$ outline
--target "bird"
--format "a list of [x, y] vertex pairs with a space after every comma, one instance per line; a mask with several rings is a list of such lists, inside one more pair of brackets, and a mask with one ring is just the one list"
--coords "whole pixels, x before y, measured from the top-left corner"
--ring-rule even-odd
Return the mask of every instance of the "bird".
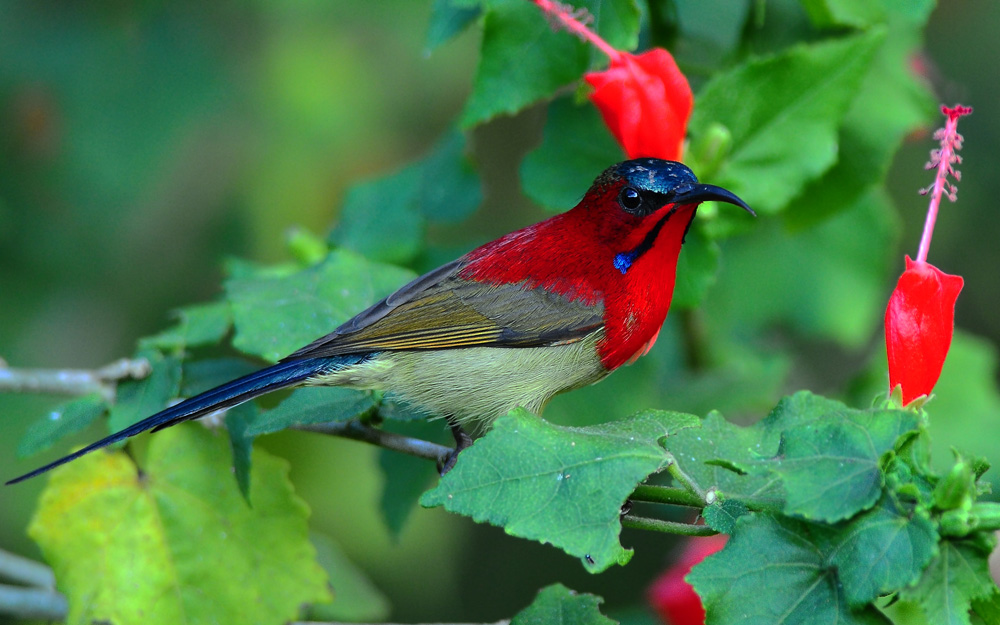
[[487, 428], [492, 421], [520, 406], [538, 415], [552, 396], [596, 382], [650, 351], [670, 309], [680, 249], [700, 203], [710, 201], [733, 204], [755, 215], [747, 203], [725, 188], [699, 182], [692, 170], [680, 162], [640, 157], [618, 163], [601, 172], [575, 208], [491, 241], [409, 282], [327, 334], [269, 366], [185, 400], [35, 470], [8, 481], [8, 485], [29, 479], [94, 451], [149, 430], [155, 431], [234, 406], [278, 389], [302, 386], [336, 386], [387, 391], [429, 416], [446, 418], [456, 441], [455, 449], [440, 469], [445, 474], [453, 465], [460, 452], [473, 443], [466, 427]]

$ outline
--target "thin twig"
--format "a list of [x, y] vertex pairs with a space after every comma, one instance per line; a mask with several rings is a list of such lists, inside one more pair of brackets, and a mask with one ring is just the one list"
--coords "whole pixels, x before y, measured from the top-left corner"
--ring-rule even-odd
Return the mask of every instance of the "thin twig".
[[127, 378], [142, 378], [148, 375], [151, 369], [147, 359], [123, 359], [95, 370], [81, 369], [44, 369], [12, 368], [0, 361], [0, 392], [26, 392], [80, 396], [98, 393], [109, 402], [115, 398], [117, 381]]
[[696, 525], [638, 516], [631, 513], [621, 516], [621, 523], [623, 527], [689, 536], [708, 536], [717, 534], [719, 533], [710, 527], [703, 525]]
[[295, 426], [294, 429], [321, 433], [365, 442], [388, 449], [437, 462], [442, 462], [452, 453], [452, 449], [446, 446], [386, 431], [366, 425], [356, 420]]
[[701, 508], [706, 505], [705, 500], [689, 490], [682, 488], [640, 484], [630, 496], [629, 500], [663, 504]]
[[55, 576], [50, 567], [38, 562], [0, 549], [0, 578], [19, 583], [44, 589], [55, 589]]
[[59, 621], [65, 619], [68, 613], [68, 605], [65, 596], [53, 590], [4, 585], [0, 585], [0, 614], [10, 615], [18, 618], [49, 621]]

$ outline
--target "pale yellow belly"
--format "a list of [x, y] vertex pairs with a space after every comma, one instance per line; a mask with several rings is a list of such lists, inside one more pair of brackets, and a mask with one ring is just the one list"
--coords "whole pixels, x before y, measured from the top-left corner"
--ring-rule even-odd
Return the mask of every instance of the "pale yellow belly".
[[364, 363], [308, 381], [309, 385], [331, 385], [388, 391], [434, 417], [450, 417], [465, 425], [485, 425], [520, 405], [538, 415], [547, 401], [555, 394], [596, 382], [608, 374], [596, 355], [595, 344], [601, 333], [595, 333], [577, 342], [563, 345], [532, 348], [496, 348], [478, 347], [457, 349], [384, 352]]

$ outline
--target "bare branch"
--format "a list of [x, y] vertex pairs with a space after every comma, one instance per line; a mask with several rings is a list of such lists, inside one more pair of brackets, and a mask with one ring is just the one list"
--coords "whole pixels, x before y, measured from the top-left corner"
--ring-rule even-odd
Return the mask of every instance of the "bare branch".
[[97, 393], [109, 401], [114, 400], [117, 381], [128, 378], [142, 378], [150, 373], [150, 363], [144, 359], [131, 360], [124, 358], [95, 370], [79, 369], [40, 369], [12, 368], [0, 359], [0, 392], [25, 392], [79, 396]]
[[315, 432], [357, 440], [392, 450], [441, 463], [452, 453], [452, 449], [446, 446], [386, 431], [366, 425], [356, 420], [295, 426], [299, 430]]

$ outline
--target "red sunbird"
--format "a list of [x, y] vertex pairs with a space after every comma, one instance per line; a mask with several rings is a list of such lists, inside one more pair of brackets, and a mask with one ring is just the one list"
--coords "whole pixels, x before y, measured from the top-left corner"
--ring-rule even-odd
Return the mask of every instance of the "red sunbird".
[[724, 188], [699, 183], [692, 171], [681, 163], [643, 157], [619, 163], [602, 172], [574, 209], [494, 240], [418, 278], [320, 338], [269, 367], [196, 395], [47, 465], [7, 482], [12, 484], [37, 475], [83, 455], [148, 430], [157, 430], [239, 404], [274, 390], [297, 386], [339, 386], [387, 391], [428, 415], [447, 418], [458, 444], [443, 468], [450, 469], [459, 451], [471, 443], [462, 425], [484, 426], [519, 406], [538, 414], [553, 395], [599, 381], [614, 370], [646, 353], [655, 341], [670, 307], [681, 245], [701, 201], [732, 203], [754, 214], [746, 203]]

